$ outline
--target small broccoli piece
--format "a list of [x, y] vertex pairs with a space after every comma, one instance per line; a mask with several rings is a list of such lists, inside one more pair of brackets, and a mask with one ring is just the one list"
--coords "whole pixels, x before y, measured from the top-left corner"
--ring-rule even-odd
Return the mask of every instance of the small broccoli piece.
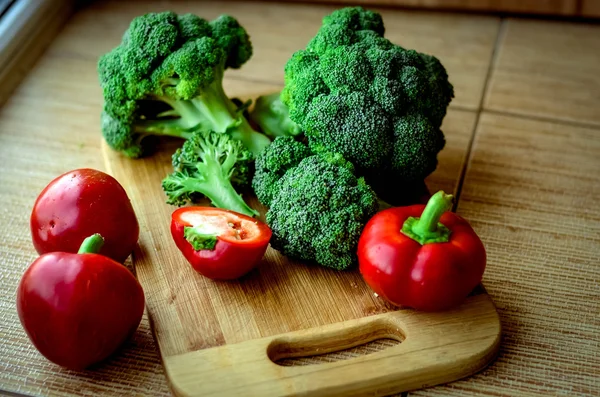
[[189, 201], [194, 201], [198, 195], [203, 195], [210, 199], [214, 206], [238, 212], [250, 216], [255, 216], [259, 213], [248, 206], [233, 186], [242, 186], [250, 184], [250, 165], [253, 158], [252, 153], [243, 146], [241, 142], [232, 138], [227, 134], [222, 134], [211, 132], [196, 132], [185, 141], [182, 147], [173, 154], [172, 161], [174, 172], [166, 177], [162, 182], [163, 189], [168, 198], [167, 203], [175, 205], [183, 205]]
[[398, 184], [409, 184], [421, 181], [436, 168], [438, 152], [444, 147], [444, 138], [440, 127], [454, 93], [445, 69], [435, 57], [399, 47], [383, 37], [384, 27], [380, 14], [357, 7], [349, 7], [335, 11], [324, 18], [321, 28], [305, 49], [294, 53], [285, 66], [285, 86], [281, 94], [281, 100], [289, 108], [289, 116], [304, 132], [313, 151], [318, 147], [339, 153], [356, 166], [358, 174], [368, 177], [382, 175]]
[[98, 71], [104, 97], [104, 106], [101, 118], [102, 132], [108, 145], [130, 157], [141, 157], [144, 153], [143, 139], [149, 135], [166, 135], [187, 139], [196, 131], [211, 131], [230, 134], [244, 143], [249, 150], [257, 154], [270, 143], [270, 139], [263, 134], [253, 130], [241, 112], [226, 95], [221, 84], [226, 68], [240, 68], [252, 56], [252, 46], [247, 33], [234, 18], [224, 15], [210, 22], [192, 14], [178, 15], [172, 12], [162, 12], [143, 15], [133, 19], [119, 46], [101, 57], [98, 64]]
[[279, 136], [299, 136], [302, 132], [301, 128], [294, 122], [290, 118], [288, 108], [281, 101], [279, 91], [272, 94], [261, 96], [256, 99], [255, 105], [249, 116], [251, 120], [257, 124], [266, 135], [273, 139]]
[[304, 144], [295, 140], [290, 136], [281, 136], [274, 139], [271, 145], [266, 148], [256, 159], [255, 164], [255, 172], [252, 182], [252, 186], [255, 193], [260, 202], [266, 206], [270, 206], [274, 195], [279, 189], [279, 181], [283, 176], [287, 170], [296, 166], [305, 158], [312, 154], [309, 148]]
[[288, 170], [278, 183], [279, 189], [274, 193], [270, 208], [266, 214], [266, 220], [274, 233], [270, 244], [283, 254], [292, 258], [318, 263], [323, 266], [341, 270], [349, 268], [357, 263], [356, 251], [359, 237], [367, 221], [374, 215], [378, 208], [377, 196], [362, 178], [357, 178], [354, 174], [354, 167], [339, 154], [322, 154], [305, 157], [298, 165]]

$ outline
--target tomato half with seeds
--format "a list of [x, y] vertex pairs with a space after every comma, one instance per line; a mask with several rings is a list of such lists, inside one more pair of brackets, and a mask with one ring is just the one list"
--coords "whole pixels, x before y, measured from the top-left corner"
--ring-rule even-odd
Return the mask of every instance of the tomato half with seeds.
[[195, 206], [177, 209], [172, 214], [171, 229], [172, 237], [180, 251], [195, 270], [206, 277], [213, 279], [229, 280], [238, 278], [246, 274], [259, 264], [267, 249], [272, 233], [268, 225], [258, 220], [236, 212], [213, 207], [201, 207]]

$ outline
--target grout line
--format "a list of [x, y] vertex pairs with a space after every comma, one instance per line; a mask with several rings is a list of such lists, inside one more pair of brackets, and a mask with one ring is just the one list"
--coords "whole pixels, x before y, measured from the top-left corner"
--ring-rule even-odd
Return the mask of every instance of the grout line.
[[467, 152], [459, 176], [452, 211], [456, 212], [460, 199], [468, 167], [470, 163], [476, 134], [483, 109], [484, 101], [490, 86], [491, 76], [496, 63], [501, 45], [507, 30], [506, 25], [507, 20], [503, 17], [500, 21], [500, 25], [491, 56], [490, 61], [486, 75], [484, 86], [478, 106], [473, 128], [467, 147]]
[[0, 18], [1, 18], [6, 14], [7, 14], [10, 8], [16, 1], [17, 0], [0, 0]]
[[454, 110], [470, 112], [475, 113], [473, 112], [478, 112], [478, 108], [476, 106], [475, 108], [467, 105], [452, 105], [452, 104], [447, 108], [450, 110]]
[[559, 119], [545, 116], [522, 114], [514, 112], [500, 110], [490, 109], [483, 109], [480, 111], [487, 113], [497, 115], [517, 118], [527, 120], [542, 122], [546, 122], [568, 126], [588, 128], [598, 129], [600, 128], [600, 124], [597, 124], [589, 122], [583, 122], [571, 120]]
[[265, 79], [248, 78], [248, 77], [242, 75], [240, 76], [230, 75], [226, 75], [226, 79], [231, 80], [263, 84], [267, 84], [280, 87], [283, 88], [284, 84], [283, 80], [276, 82], [271, 80]]

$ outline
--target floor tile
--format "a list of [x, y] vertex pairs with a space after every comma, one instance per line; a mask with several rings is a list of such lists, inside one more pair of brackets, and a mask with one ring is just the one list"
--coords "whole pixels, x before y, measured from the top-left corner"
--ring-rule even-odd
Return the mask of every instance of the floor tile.
[[600, 124], [600, 25], [594, 25], [512, 19], [506, 22], [506, 31], [501, 41], [497, 60], [494, 66], [488, 92], [483, 106], [487, 109], [524, 115], [574, 121], [578, 122]]

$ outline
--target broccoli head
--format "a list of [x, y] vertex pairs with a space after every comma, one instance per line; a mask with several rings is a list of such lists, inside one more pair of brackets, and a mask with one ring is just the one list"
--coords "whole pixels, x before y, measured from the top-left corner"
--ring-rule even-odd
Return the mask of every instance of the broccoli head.
[[255, 216], [259, 213], [247, 205], [234, 187], [244, 187], [250, 184], [252, 153], [245, 148], [240, 141], [233, 139], [227, 134], [203, 131], [198, 131], [191, 135], [177, 151], [172, 156], [173, 173], [167, 176], [162, 183], [162, 187], [168, 198], [167, 204], [182, 205], [189, 201], [195, 201], [198, 197], [206, 196], [217, 207], [232, 210], [250, 216]]
[[357, 7], [349, 7], [335, 11], [324, 18], [321, 28], [305, 49], [295, 52], [285, 67], [285, 86], [281, 95], [282, 102], [288, 106], [290, 118], [305, 132], [311, 147], [322, 147], [341, 154], [355, 165], [359, 174], [367, 176], [385, 174], [400, 183], [422, 180], [437, 167], [437, 153], [446, 145], [440, 127], [454, 93], [445, 69], [435, 57], [399, 47], [383, 37], [384, 27], [380, 14]]
[[271, 245], [287, 256], [298, 259], [317, 263], [324, 266], [340, 270], [346, 269], [357, 263], [356, 251], [360, 235], [367, 221], [374, 215], [378, 208], [378, 202], [375, 194], [362, 178], [357, 178], [354, 174], [353, 166], [339, 155], [312, 155], [302, 160], [296, 167], [292, 168], [281, 178], [279, 190], [274, 196], [265, 218], [273, 231]]
[[327, 152], [312, 153], [306, 145], [289, 137], [278, 137], [256, 159], [256, 171], [252, 184], [259, 200], [270, 207], [266, 214], [266, 220], [273, 232], [271, 246], [288, 257], [315, 263], [341, 271], [357, 263], [356, 252], [358, 240], [366, 222], [378, 210], [378, 200], [376, 195], [363, 178], [357, 178], [354, 173], [354, 166], [339, 154]]
[[252, 186], [255, 193], [260, 202], [266, 206], [270, 206], [274, 195], [279, 189], [279, 181], [283, 176], [287, 170], [296, 166], [305, 158], [312, 154], [309, 148], [304, 144], [295, 140], [290, 136], [281, 136], [274, 139], [271, 145], [266, 149], [256, 158], [255, 165], [255, 172], [252, 181]]
[[148, 14], [134, 18], [118, 46], [100, 58], [98, 65], [98, 71], [104, 97], [104, 105], [101, 120], [103, 134], [109, 146], [131, 157], [138, 157], [144, 154], [142, 143], [144, 137], [150, 135], [168, 135], [187, 139], [196, 131], [214, 131], [220, 133], [229, 133], [256, 154], [270, 143], [269, 138], [253, 130], [238, 109], [225, 93], [222, 84], [224, 71], [228, 68], [239, 68], [252, 56], [252, 47], [248, 34], [233, 17], [224, 15], [210, 22], [192, 14], [178, 15], [172, 12]]

